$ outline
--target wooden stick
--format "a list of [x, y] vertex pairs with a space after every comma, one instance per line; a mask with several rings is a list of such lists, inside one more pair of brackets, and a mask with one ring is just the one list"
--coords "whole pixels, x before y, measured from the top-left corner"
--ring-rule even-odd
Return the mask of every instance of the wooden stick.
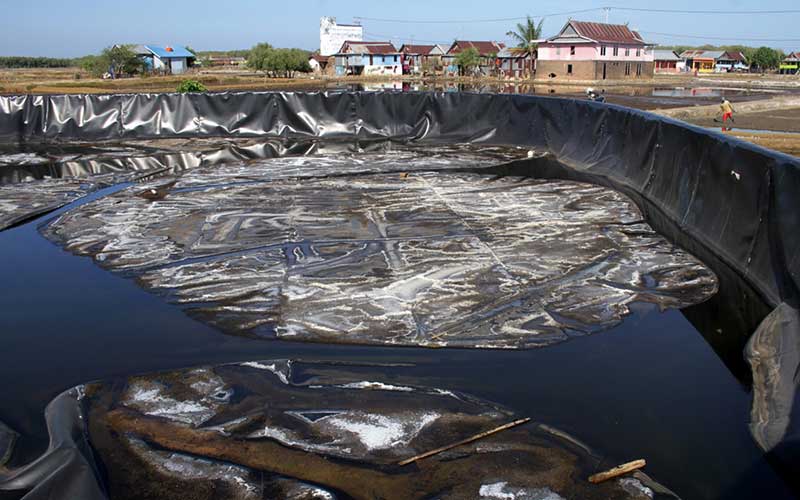
[[417, 461], [443, 452], [484, 438], [519, 425], [529, 422], [531, 418], [523, 418], [475, 435], [465, 439], [412, 457], [398, 462], [398, 465], [404, 466]]
[[646, 461], [642, 459], [637, 460], [620, 465], [612, 469], [592, 475], [587, 479], [592, 483], [597, 484], [642, 468], [646, 465]]

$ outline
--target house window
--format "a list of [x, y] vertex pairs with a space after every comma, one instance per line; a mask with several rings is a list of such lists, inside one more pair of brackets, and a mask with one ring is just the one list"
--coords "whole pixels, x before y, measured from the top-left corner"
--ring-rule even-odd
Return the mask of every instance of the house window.
[[613, 49], [613, 56], [618, 56], [619, 54], [619, 48], [618, 46], [614, 46]]
[[642, 64], [640, 63], [638, 63], [636, 67], [636, 76], [641, 76], [642, 74]]
[[570, 55], [575, 55], [575, 46], [570, 46]]
[[568, 64], [567, 67], [567, 73], [568, 75], [572, 75], [573, 73], [573, 66], [572, 64]]
[[631, 74], [631, 65], [630, 63], [626, 63], [625, 66], [624, 73], [627, 77], [628, 76]]
[[606, 45], [605, 47], [604, 45], [600, 47], [600, 54], [601, 56], [605, 56], [606, 54]]
[[625, 56], [630, 56], [630, 49], [631, 48], [627, 47], [625, 49]]
[[641, 54], [640, 55], [641, 51], [641, 50], [642, 49], [638, 48], [636, 50], [636, 55], [638, 58]]

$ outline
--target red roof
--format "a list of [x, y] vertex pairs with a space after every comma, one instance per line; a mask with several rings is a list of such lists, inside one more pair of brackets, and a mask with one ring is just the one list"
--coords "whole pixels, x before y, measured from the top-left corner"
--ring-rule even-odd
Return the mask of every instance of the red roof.
[[460, 41], [456, 40], [447, 52], [448, 55], [457, 54], [471, 47], [477, 49], [481, 56], [486, 56], [497, 53], [505, 47], [503, 43], [488, 41]]
[[405, 54], [411, 54], [428, 55], [435, 47], [435, 45], [404, 44], [400, 49], [401, 52]]
[[320, 63], [326, 63], [329, 61], [329, 57], [318, 54], [311, 54], [310, 58], [315, 60]]
[[358, 54], [397, 54], [398, 52], [396, 48], [389, 42], [376, 42], [354, 41], [345, 41], [339, 52], [344, 53], [348, 52]]
[[737, 61], [746, 62], [746, 58], [741, 52], [737, 51], [726, 51], [721, 59]]
[[618, 25], [593, 22], [571, 21], [569, 22], [580, 36], [596, 41], [601, 42], [637, 44], [643, 45], [644, 41], [638, 32], [630, 30], [627, 25]]

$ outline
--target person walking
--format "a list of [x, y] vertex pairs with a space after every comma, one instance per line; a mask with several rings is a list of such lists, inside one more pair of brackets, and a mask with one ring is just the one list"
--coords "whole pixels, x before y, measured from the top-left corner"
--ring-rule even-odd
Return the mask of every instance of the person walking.
[[722, 114], [722, 121], [724, 125], [729, 118], [732, 122], [736, 122], [733, 117], [734, 109], [730, 102], [724, 97], [722, 97], [720, 107]]

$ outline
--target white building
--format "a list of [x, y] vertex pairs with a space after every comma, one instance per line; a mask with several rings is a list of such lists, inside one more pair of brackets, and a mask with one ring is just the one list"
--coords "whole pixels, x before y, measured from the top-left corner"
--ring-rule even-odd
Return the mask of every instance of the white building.
[[363, 41], [363, 27], [359, 25], [351, 25], [337, 24], [335, 18], [331, 17], [322, 17], [320, 21], [320, 55], [325, 56], [335, 55], [346, 41]]

